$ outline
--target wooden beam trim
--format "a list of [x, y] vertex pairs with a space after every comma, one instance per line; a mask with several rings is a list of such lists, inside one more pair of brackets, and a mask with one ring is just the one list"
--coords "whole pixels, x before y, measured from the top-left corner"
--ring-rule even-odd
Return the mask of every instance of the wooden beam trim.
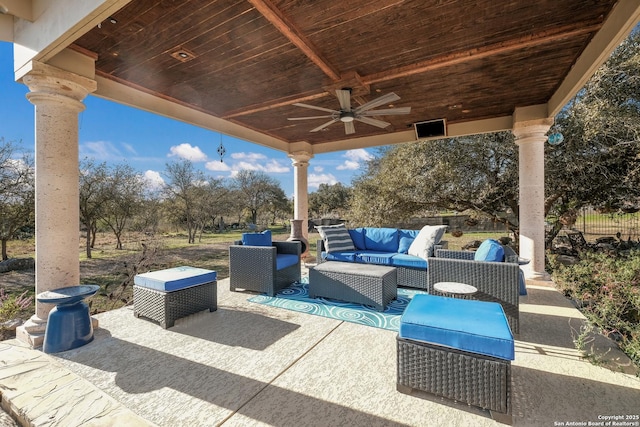
[[566, 38], [587, 34], [598, 31], [602, 25], [599, 24], [580, 28], [560, 29], [556, 30], [551, 33], [547, 31], [533, 35], [524, 36], [514, 40], [494, 44], [479, 48], [475, 48], [464, 51], [446, 55], [423, 61], [407, 66], [381, 72], [362, 77], [364, 84], [372, 84], [409, 76], [426, 72], [441, 68], [488, 57], [516, 50], [523, 49], [553, 42]]
[[324, 59], [317, 49], [306, 37], [303, 32], [299, 29], [278, 9], [268, 0], [248, 0], [265, 18], [292, 43], [296, 46], [315, 64], [330, 78], [335, 81], [340, 80], [340, 75], [327, 60]]
[[290, 105], [294, 103], [310, 101], [328, 96], [330, 94], [324, 91], [320, 92], [315, 91], [313, 92], [307, 92], [307, 94], [298, 95], [294, 97], [286, 97], [270, 101], [260, 104], [255, 104], [246, 108], [230, 112], [221, 116], [221, 118], [228, 119], [251, 114], [279, 107]]

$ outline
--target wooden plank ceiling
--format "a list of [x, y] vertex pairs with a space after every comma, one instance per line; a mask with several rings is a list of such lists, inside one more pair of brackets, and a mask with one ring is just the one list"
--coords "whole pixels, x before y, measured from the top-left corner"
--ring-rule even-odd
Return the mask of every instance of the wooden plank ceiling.
[[[97, 54], [96, 74], [231, 121], [288, 142], [305, 141], [314, 144], [407, 130], [415, 122], [445, 118], [448, 124], [511, 115], [516, 107], [546, 103], [615, 4], [615, 0], [474, 0], [354, 0], [344, 1], [322, 0], [162, 0], [134, 0], [106, 21], [77, 40], [74, 46]], [[339, 121], [318, 132], [308, 132], [329, 119], [289, 121], [288, 117], [317, 116], [325, 113], [292, 105], [298, 102], [339, 110], [335, 89], [351, 87], [354, 107], [392, 91], [401, 97], [393, 107], [411, 107], [411, 114], [375, 117], [392, 124], [383, 129], [355, 121], [355, 135], [345, 135], [345, 127]]]

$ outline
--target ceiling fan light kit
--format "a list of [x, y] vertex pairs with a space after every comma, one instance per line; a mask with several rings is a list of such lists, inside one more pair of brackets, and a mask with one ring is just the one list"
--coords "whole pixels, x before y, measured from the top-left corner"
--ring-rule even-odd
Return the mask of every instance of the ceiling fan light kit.
[[345, 134], [351, 134], [355, 133], [355, 127], [353, 122], [356, 121], [380, 128], [387, 128], [391, 123], [370, 117], [390, 115], [409, 114], [412, 107], [389, 108], [374, 111], [374, 108], [397, 101], [401, 98], [396, 94], [392, 92], [381, 96], [371, 101], [365, 103], [352, 109], [351, 102], [352, 91], [348, 88], [335, 90], [341, 108], [337, 110], [301, 103], [295, 103], [293, 105], [325, 112], [330, 114], [319, 116], [293, 117], [287, 119], [292, 121], [301, 120], [330, 119], [329, 121], [315, 128], [310, 130], [310, 132], [315, 132], [323, 130], [332, 124], [338, 122], [344, 123], [345, 129]]

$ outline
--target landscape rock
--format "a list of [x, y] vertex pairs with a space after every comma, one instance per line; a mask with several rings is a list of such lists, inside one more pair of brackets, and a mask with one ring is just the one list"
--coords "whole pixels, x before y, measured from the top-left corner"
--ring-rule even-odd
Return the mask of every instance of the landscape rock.
[[18, 270], [23, 270], [35, 268], [35, 262], [34, 258], [10, 258], [10, 259], [0, 262], [0, 273], [4, 273], [9, 271]]

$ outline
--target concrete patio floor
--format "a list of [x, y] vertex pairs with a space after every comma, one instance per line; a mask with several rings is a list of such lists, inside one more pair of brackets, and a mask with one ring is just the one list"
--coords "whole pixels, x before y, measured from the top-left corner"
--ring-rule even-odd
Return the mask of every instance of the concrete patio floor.
[[[384, 330], [247, 302], [252, 293], [230, 292], [227, 278], [218, 282], [218, 311], [211, 313], [203, 312], [178, 321], [174, 327], [166, 330], [147, 320], [134, 318], [131, 306], [98, 315], [99, 325], [93, 342], [78, 349], [52, 355], [28, 348], [15, 340], [0, 342], [0, 388], [3, 408], [27, 426], [255, 426], [262, 425], [285, 426], [486, 426], [499, 425], [483, 410], [429, 396], [425, 393], [403, 394], [396, 391], [396, 333]], [[529, 285], [529, 295], [521, 299], [521, 332], [516, 342], [516, 358], [512, 365], [513, 426], [555, 426], [575, 422], [601, 422], [605, 416], [632, 416], [640, 414], [640, 380], [635, 374], [636, 370], [611, 341], [599, 336], [591, 344], [595, 353], [603, 356], [597, 366], [582, 358], [572, 342], [584, 324], [584, 318], [562, 295], [550, 287]]]

